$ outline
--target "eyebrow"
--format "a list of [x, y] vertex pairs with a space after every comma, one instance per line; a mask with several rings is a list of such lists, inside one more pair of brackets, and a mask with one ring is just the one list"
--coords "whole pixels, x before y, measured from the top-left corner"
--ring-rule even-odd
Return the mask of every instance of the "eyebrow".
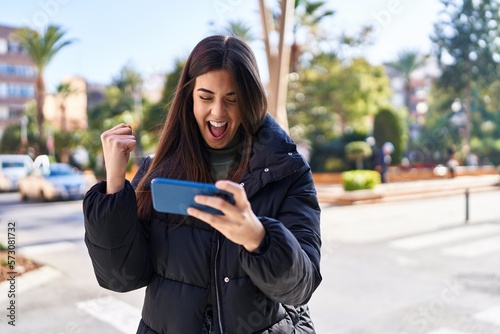
[[[197, 89], [197, 91], [201, 91], [209, 94], [216, 94], [212, 91], [204, 88], [201, 88]], [[236, 95], [236, 93], [234, 92], [230, 92], [225, 95], [228, 96]]]

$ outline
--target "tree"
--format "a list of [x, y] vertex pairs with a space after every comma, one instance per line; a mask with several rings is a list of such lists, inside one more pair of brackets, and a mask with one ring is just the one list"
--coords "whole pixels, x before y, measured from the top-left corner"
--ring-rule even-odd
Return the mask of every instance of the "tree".
[[134, 157], [142, 158], [142, 133], [143, 109], [147, 110], [147, 107], [143, 108], [143, 104], [147, 106], [147, 102], [142, 94], [142, 78], [140, 74], [130, 62], [122, 67], [119, 73], [113, 79], [111, 85], [107, 86], [104, 93], [104, 101], [92, 109], [88, 111], [89, 123], [89, 130], [93, 135], [87, 140], [98, 143], [97, 147], [90, 143], [94, 147], [100, 148], [100, 143], [99, 136], [102, 131], [106, 130], [120, 122], [124, 122], [132, 125], [137, 141]]
[[309, 41], [317, 38], [318, 26], [325, 18], [333, 16], [335, 12], [331, 10], [325, 9], [326, 1], [295, 0], [295, 17], [293, 27], [293, 42], [291, 46], [290, 72], [297, 72], [299, 68], [299, 58], [302, 52], [303, 47], [298, 39], [299, 32], [302, 30], [306, 30], [304, 33], [306, 34]]
[[70, 131], [56, 130], [53, 132], [54, 142], [54, 153], [56, 160], [61, 162], [70, 163], [70, 159], [71, 153], [77, 146], [81, 144], [81, 140], [83, 136], [84, 131], [80, 130]]
[[407, 109], [409, 118], [408, 117], [409, 123], [408, 125], [410, 129], [408, 139], [408, 151], [412, 151], [413, 147], [411, 133], [411, 129], [414, 123], [412, 116], [412, 107], [410, 99], [412, 94], [411, 79], [411, 74], [416, 70], [424, 66], [427, 58], [427, 56], [423, 56], [416, 50], [412, 50], [408, 49], [400, 52], [396, 61], [386, 63], [385, 65], [393, 69], [403, 76], [404, 84], [404, 103]]
[[[455, 148], [458, 157], [462, 160], [466, 161], [468, 151], [456, 145], [460, 143], [465, 131], [465, 115], [460, 101], [453, 92], [447, 92], [434, 86], [430, 93], [431, 102], [422, 129], [422, 134], [419, 140], [414, 143], [420, 162], [444, 163], [448, 150]], [[491, 163], [496, 165], [500, 164], [500, 119], [500, 79], [496, 81], [482, 91], [472, 90], [471, 108], [474, 112], [472, 118], [470, 151], [476, 154], [481, 162], [486, 164]]]
[[465, 126], [463, 140], [467, 151], [470, 147], [471, 136], [473, 92], [482, 90], [496, 80], [498, 73], [500, 58], [500, 46], [497, 41], [500, 37], [500, 27], [499, 0], [466, 0], [460, 1], [440, 0], [444, 6], [440, 21], [435, 24], [432, 40], [435, 46], [439, 64], [442, 74], [437, 85], [443, 90], [453, 94], [462, 101], [463, 111], [465, 115]]
[[427, 58], [426, 56], [422, 57], [420, 53], [416, 50], [408, 50], [410, 49], [399, 52], [397, 61], [385, 63], [385, 65], [393, 69], [402, 75], [404, 80], [404, 103], [407, 108], [410, 113], [411, 111], [410, 99], [411, 95], [411, 74], [416, 70], [424, 66]]
[[174, 69], [165, 75], [165, 80], [161, 98], [160, 101], [152, 105], [148, 108], [145, 108], [143, 120], [143, 129], [154, 135], [158, 134], [162, 128], [166, 118], [170, 104], [173, 99], [181, 74], [187, 60], [179, 58], [174, 63]]
[[56, 88], [56, 94], [59, 98], [60, 100], [61, 120], [61, 124], [60, 128], [62, 132], [67, 132], [66, 107], [66, 101], [69, 96], [76, 93], [77, 91], [71, 88], [71, 84], [69, 83], [60, 83]]
[[389, 80], [382, 66], [372, 66], [365, 59], [359, 58], [353, 59], [349, 62], [344, 62], [333, 54], [319, 54], [312, 59], [306, 68], [301, 69], [300, 73], [291, 75], [288, 105], [288, 110], [291, 128], [290, 129], [291, 134], [302, 139], [306, 139], [314, 145], [323, 140], [327, 141], [350, 132], [368, 132], [367, 123], [369, 117], [374, 115], [381, 108], [388, 105], [390, 93]]
[[23, 138], [22, 129], [23, 125], [14, 123], [7, 126], [5, 129], [0, 141], [0, 153], [17, 153], [21, 152], [26, 153], [31, 152], [32, 148], [25, 147], [28, 143], [32, 143], [36, 141], [36, 124], [35, 120], [36, 108], [34, 101], [29, 101], [26, 105], [23, 116], [26, 120], [25, 137], [26, 135], [25, 142], [23, 142]]
[[348, 143], [345, 147], [345, 153], [347, 160], [351, 160], [356, 162], [356, 169], [361, 170], [363, 169], [363, 160], [372, 156], [372, 149], [369, 144], [365, 141], [355, 141]]
[[44, 74], [48, 65], [57, 53], [63, 48], [73, 42], [73, 40], [63, 39], [66, 33], [61, 27], [54, 25], [50, 25], [41, 33], [30, 28], [21, 28], [13, 33], [13, 38], [16, 40], [26, 49], [37, 69], [36, 88], [36, 114], [39, 136], [39, 148], [42, 153], [46, 153], [47, 149], [44, 142], [45, 138], [44, 125], [44, 116], [43, 109], [45, 97], [45, 89]]
[[112, 84], [119, 88], [125, 95], [128, 99], [127, 101], [132, 104], [132, 98], [133, 92], [139, 90], [142, 84], [143, 80], [141, 75], [132, 63], [129, 62], [122, 67], [118, 75], [113, 78]]
[[242, 21], [232, 20], [227, 23], [227, 26], [222, 29], [221, 33], [225, 35], [236, 36], [242, 39], [248, 43], [255, 41], [258, 38], [253, 34], [251, 26]]
[[58, 157], [58, 161], [65, 162], [69, 163], [70, 149], [74, 147], [78, 144], [78, 137], [75, 132], [68, 133], [67, 128], [66, 99], [71, 95], [78, 92], [70, 86], [72, 85], [68, 82], [59, 84], [56, 88], [56, 97], [58, 97], [60, 104], [61, 119], [60, 120], [60, 130], [55, 132], [53, 135], [54, 139], [54, 143], [58, 143], [57, 144], [54, 151]]
[[403, 138], [402, 140], [403, 134], [401, 123], [401, 121], [395, 111], [388, 108], [382, 108], [375, 117], [374, 122], [373, 135], [375, 139], [376, 144], [380, 149], [384, 143], [389, 142], [394, 146], [394, 150], [393, 154], [392, 154], [394, 158], [393, 162], [397, 163], [401, 160], [401, 156], [403, 149]]
[[141, 159], [143, 154], [142, 141], [142, 111], [143, 101], [142, 90], [143, 78], [137, 69], [130, 63], [122, 68], [118, 76], [113, 79], [113, 84], [121, 91], [121, 101], [126, 110], [132, 111], [134, 115], [134, 122], [135, 134], [138, 139], [135, 148], [136, 163], [138, 163], [138, 159]]
[[[283, 129], [288, 132], [288, 121], [286, 107], [291, 46], [287, 42], [293, 22], [295, 1], [288, 0], [280, 0], [279, 13], [275, 14], [276, 20], [273, 20], [273, 15], [270, 9], [265, 5], [264, 0], [259, 0], [264, 46], [265, 46], [269, 75], [268, 100], [269, 111]], [[277, 45], [273, 45], [270, 38], [273, 33], [277, 33]], [[273, 24], [277, 21], [278, 25]]]
[[101, 128], [103, 121], [121, 114], [127, 111], [132, 112], [136, 110], [137, 99], [135, 98], [138, 93], [140, 96], [140, 90], [142, 83], [142, 79], [140, 74], [130, 62], [121, 68], [119, 74], [114, 77], [111, 84], [106, 87], [104, 94], [104, 101], [91, 110], [89, 110], [89, 119], [90, 127], [95, 128]]
[[[288, 81], [288, 73], [298, 71], [299, 57], [303, 50], [303, 46], [299, 42], [297, 37], [300, 30], [306, 31], [308, 43], [317, 39], [316, 33], [320, 22], [325, 18], [334, 15], [333, 11], [325, 9], [326, 1], [296, 0], [283, 0], [275, 1], [273, 6], [267, 7], [264, 0], [259, 0], [264, 45], [265, 47], [269, 72], [268, 99], [270, 112], [284, 129], [288, 132], [288, 118], [286, 108]], [[270, 42], [276, 40], [276, 45]], [[294, 40], [290, 45], [288, 40]]]

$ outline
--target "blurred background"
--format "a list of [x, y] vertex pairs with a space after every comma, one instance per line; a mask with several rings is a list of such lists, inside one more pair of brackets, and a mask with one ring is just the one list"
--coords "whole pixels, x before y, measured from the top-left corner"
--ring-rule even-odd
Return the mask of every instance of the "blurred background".
[[[48, 154], [59, 161], [70, 162], [82, 169], [89, 169], [102, 177], [99, 133], [121, 121], [133, 124], [140, 141], [136, 158], [152, 152], [180, 71], [189, 52], [202, 37], [217, 33], [238, 35], [250, 43], [256, 53], [262, 78], [267, 85], [271, 110], [299, 145], [315, 172], [340, 172], [356, 168], [374, 169], [378, 152], [386, 141], [394, 144], [390, 164], [402, 167], [426, 167], [446, 163], [452, 155], [460, 165], [498, 165], [500, 161], [498, 84], [499, 38], [497, 1], [371, 1], [357, 2], [335, 1], [296, 1], [292, 3], [226, 0], [168, 3], [157, 1], [95, 4], [64, 0], [17, 2], [2, 6], [0, 57], [0, 153]], [[346, 144], [364, 140], [366, 148], [363, 167], [346, 150]], [[39, 38], [36, 43], [29, 43], [29, 37]]]
[[[500, 214], [494, 209], [500, 199], [498, 169], [500, 162], [500, 0], [381, 0], [339, 1], [292, 0], [122, 1], [29, 0], [4, 2], [0, 7], [0, 250], [8, 249], [8, 222], [17, 221], [16, 246], [19, 250], [16, 269], [21, 277], [37, 272], [36, 284], [26, 282], [18, 301], [20, 325], [15, 333], [86, 333], [92, 327], [95, 333], [135, 333], [144, 292], [122, 295], [104, 291], [97, 286], [84, 244], [81, 200], [89, 186], [105, 177], [100, 134], [120, 122], [130, 123], [139, 142], [129, 164], [128, 178], [132, 178], [141, 159], [153, 153], [178, 79], [190, 51], [204, 37], [215, 34], [237, 35], [247, 41], [254, 51], [269, 100], [269, 111], [292, 137], [311, 167], [323, 209], [324, 281], [310, 303], [319, 333], [406, 333], [447, 334], [500, 333]], [[2, 259], [3, 290], [9, 263]], [[13, 329], [2, 319], [0, 332]], [[1, 290], [0, 301], [7, 302], [7, 294]]]

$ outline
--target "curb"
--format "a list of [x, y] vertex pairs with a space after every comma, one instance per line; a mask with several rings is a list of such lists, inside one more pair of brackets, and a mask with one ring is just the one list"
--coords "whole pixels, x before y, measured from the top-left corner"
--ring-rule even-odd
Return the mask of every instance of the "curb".
[[345, 191], [340, 187], [329, 185], [317, 185], [317, 192], [320, 203], [340, 206], [345, 205], [364, 204], [417, 199], [463, 194], [467, 192], [479, 192], [500, 190], [500, 184], [498, 180], [498, 175], [493, 177], [458, 178], [453, 180], [410, 182], [404, 182], [390, 183], [377, 186], [374, 190], [367, 190]]
[[[15, 295], [14, 300], [18, 296], [25, 293], [27, 291], [47, 283], [61, 275], [62, 273], [56, 269], [47, 265], [41, 267], [32, 271], [30, 271], [19, 276], [16, 276], [15, 281]], [[0, 302], [2, 302], [13, 298], [8, 298], [8, 292], [11, 285], [9, 281], [4, 281], [0, 283]]]

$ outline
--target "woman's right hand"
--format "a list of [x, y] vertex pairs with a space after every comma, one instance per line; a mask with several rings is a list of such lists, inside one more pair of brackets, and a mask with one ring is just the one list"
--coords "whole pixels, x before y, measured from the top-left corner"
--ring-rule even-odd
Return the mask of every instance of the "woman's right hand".
[[108, 194], [112, 194], [121, 190], [124, 186], [127, 164], [131, 153], [135, 147], [136, 143], [136, 140], [132, 133], [131, 125], [120, 124], [102, 133], [101, 138], [105, 163], [107, 187], [106, 192]]

